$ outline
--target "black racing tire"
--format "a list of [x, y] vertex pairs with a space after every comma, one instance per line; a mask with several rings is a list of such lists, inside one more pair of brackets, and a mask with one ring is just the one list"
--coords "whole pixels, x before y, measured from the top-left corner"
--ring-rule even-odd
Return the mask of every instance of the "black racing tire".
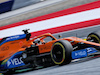
[[91, 41], [96, 43], [100, 43], [100, 31], [96, 31], [91, 33], [87, 36], [87, 41]]
[[54, 64], [58, 65], [62, 65], [69, 64], [70, 63], [72, 59], [71, 54], [73, 50], [73, 48], [70, 42], [66, 40], [60, 40], [56, 42], [55, 42], [52, 47], [51, 52], [51, 56], [52, 60], [54, 63]]

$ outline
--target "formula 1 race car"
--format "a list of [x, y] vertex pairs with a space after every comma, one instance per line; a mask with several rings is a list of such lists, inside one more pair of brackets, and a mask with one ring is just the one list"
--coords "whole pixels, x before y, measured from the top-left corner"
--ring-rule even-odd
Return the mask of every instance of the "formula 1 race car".
[[96, 55], [100, 54], [99, 52], [100, 48], [100, 32], [94, 32], [89, 34], [87, 38], [87, 41], [84, 40], [76, 37], [70, 37], [57, 39], [49, 33], [44, 34], [30, 39], [31, 34], [27, 32], [29, 31], [27, 30], [23, 30], [25, 34], [12, 36], [10, 37], [3, 38], [0, 42], [0, 71], [1, 73], [5, 73], [13, 70], [14, 72], [17, 69], [22, 69], [29, 68], [31, 67], [35, 69], [36, 68], [41, 66], [45, 67], [53, 65], [61, 65], [68, 64], [72, 61], [70, 60], [86, 57], [92, 55]]
[[92, 32], [94, 33], [90, 33], [87, 38], [86, 40], [81, 39], [76, 37], [70, 37], [57, 39], [49, 33], [44, 34], [36, 37], [32, 39], [33, 41], [33, 45], [30, 46], [32, 47], [27, 47], [23, 53], [22, 55], [22, 59], [25, 64], [29, 64], [29, 63], [31, 64], [33, 68], [35, 68], [39, 66], [44, 66], [44, 67], [52, 65], [62, 65], [69, 64], [71, 61], [72, 60], [85, 57], [93, 55], [97, 55], [100, 54], [100, 43], [99, 45], [100, 41], [100, 32]]

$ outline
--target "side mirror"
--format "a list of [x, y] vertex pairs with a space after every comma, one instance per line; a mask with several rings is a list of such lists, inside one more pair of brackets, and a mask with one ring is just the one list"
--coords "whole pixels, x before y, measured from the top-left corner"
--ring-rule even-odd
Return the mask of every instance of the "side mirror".
[[59, 35], [58, 34], [58, 38], [61, 38], [63, 36]]

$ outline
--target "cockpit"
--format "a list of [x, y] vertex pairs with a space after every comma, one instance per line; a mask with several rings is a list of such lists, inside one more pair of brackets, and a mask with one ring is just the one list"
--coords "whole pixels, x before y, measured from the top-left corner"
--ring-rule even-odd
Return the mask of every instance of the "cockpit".
[[49, 42], [53, 40], [55, 40], [57, 39], [50, 34], [45, 34], [41, 36], [36, 38], [35, 39], [33, 42], [33, 43], [38, 44], [44, 44]]

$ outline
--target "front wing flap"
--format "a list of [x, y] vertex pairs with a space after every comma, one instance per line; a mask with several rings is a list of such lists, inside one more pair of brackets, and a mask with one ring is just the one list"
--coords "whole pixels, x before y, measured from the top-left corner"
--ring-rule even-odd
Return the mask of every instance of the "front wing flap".
[[100, 52], [94, 48], [92, 47], [88, 47], [90, 48], [87, 48], [75, 51], [72, 52], [72, 59], [76, 59], [86, 57], [92, 55], [99, 54]]

